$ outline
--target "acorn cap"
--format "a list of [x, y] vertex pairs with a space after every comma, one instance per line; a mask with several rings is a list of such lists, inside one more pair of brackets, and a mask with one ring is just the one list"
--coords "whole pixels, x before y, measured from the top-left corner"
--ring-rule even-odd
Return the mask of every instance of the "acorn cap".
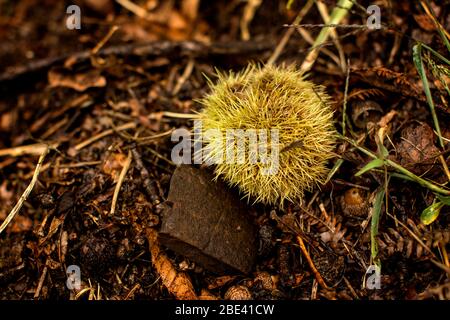
[[349, 188], [340, 199], [341, 208], [344, 215], [349, 216], [354, 216], [361, 217], [366, 215], [369, 207], [367, 197], [364, 191], [358, 188]]

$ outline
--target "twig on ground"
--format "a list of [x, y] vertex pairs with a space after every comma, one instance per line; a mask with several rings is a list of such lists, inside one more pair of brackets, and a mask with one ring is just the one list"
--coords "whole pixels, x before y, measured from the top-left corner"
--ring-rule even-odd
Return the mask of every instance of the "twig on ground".
[[39, 297], [48, 271], [48, 260], [46, 260], [44, 269], [39, 280], [38, 285], [35, 291], [34, 295], [34, 299], [36, 299]]
[[[331, 28], [330, 33], [331, 37], [338, 51], [339, 55], [339, 64], [342, 71], [343, 72], [345, 72], [347, 68], [344, 50], [339, 40], [339, 36], [335, 28]], [[327, 8], [327, 6], [323, 3], [319, 1], [320, 2], [316, 2], [316, 5], [321, 15], [323, 20], [327, 23], [329, 22], [330, 18]]]
[[157, 18], [156, 14], [151, 13], [134, 3], [128, 0], [116, 0], [116, 2], [120, 4], [123, 7], [133, 13], [137, 16], [144, 19], [152, 21], [152, 20], [161, 21], [161, 17]]
[[57, 147], [58, 143], [47, 144], [45, 143], [36, 143], [36, 144], [14, 147], [12, 148], [0, 149], [0, 157], [9, 155], [7, 156], [17, 157], [25, 154], [34, 155], [40, 155], [47, 149], [52, 149]]
[[[285, 33], [267, 62], [268, 65], [273, 64], [278, 58], [288, 42], [290, 38], [295, 30], [295, 28], [289, 28]], [[306, 14], [308, 13], [312, 6], [314, 2], [314, 0], [308, 0], [308, 1], [303, 7], [295, 19], [293, 23], [295, 25], [300, 24], [300, 23]]]
[[116, 129], [109, 129], [102, 132], [78, 144], [73, 148], [77, 151], [78, 151], [98, 140], [102, 138], [112, 134], [117, 131], [120, 131], [130, 129], [136, 127], [136, 123], [134, 122], [129, 122], [114, 128]]
[[243, 15], [240, 21], [241, 35], [241, 39], [245, 41], [251, 40], [250, 39], [249, 25], [254, 18], [255, 12], [261, 4], [263, 0], [248, 0], [246, 5], [244, 9]]
[[190, 59], [185, 68], [185, 69], [182, 74], [178, 79], [176, 84], [172, 92], [173, 95], [176, 95], [181, 89], [183, 85], [188, 79], [192, 73], [195, 63], [196, 62], [192, 59]]
[[19, 211], [33, 189], [37, 181], [41, 168], [43, 162], [45, 158], [49, 151], [49, 147], [47, 146], [41, 154], [35, 169], [32, 179], [30, 183], [23, 193], [14, 207], [3, 222], [0, 227], [0, 235], [8, 225]]
[[132, 159], [132, 154], [129, 150], [127, 158], [121, 171], [114, 192], [111, 206], [110, 215], [113, 215], [115, 212], [115, 210], [120, 189], [125, 178], [127, 172], [130, 166]]
[[300, 246], [300, 248], [308, 263], [317, 281], [321, 287], [325, 289], [329, 289], [319, 272], [315, 266], [308, 252], [301, 236], [297, 236], [297, 239]]
[[353, 5], [353, 2], [349, 0], [340, 0], [336, 6], [333, 10], [327, 27], [324, 26], [315, 41], [312, 50], [308, 54], [302, 64], [300, 69], [304, 72], [309, 71], [315, 62], [319, 54], [321, 46], [327, 39], [331, 29], [328, 27], [338, 24], [344, 18]]
[[[117, 132], [133, 128], [137, 126], [136, 122], [132, 121], [116, 127], [112, 129], [108, 129], [80, 143], [75, 146], [73, 150], [78, 151], [100, 139]], [[147, 118], [150, 119], [159, 119], [163, 117], [183, 119], [194, 119], [198, 118], [198, 114], [189, 114], [170, 112], [162, 111], [164, 112], [157, 112], [149, 114]], [[158, 134], [151, 137], [146, 137], [146, 140], [159, 138], [166, 136], [172, 132], [168, 131]]]
[[119, 28], [117, 25], [114, 25], [108, 32], [102, 40], [92, 49], [91, 53], [94, 55], [96, 55], [99, 51], [107, 42], [112, 36]]
[[[144, 56], [148, 58], [160, 56], [168, 56], [175, 53], [180, 58], [187, 57], [191, 58], [195, 57], [241, 55], [256, 53], [272, 49], [274, 43], [268, 42], [236, 41], [232, 41], [224, 43], [218, 43], [206, 44], [195, 41], [183, 41], [179, 42], [169, 41], [152, 41], [152, 42], [125, 44], [103, 48], [98, 51], [96, 55], [111, 55], [132, 57], [133, 56]], [[70, 54], [64, 54], [60, 56], [41, 59], [32, 61], [27, 64], [6, 69], [4, 73], [0, 74], [0, 82], [13, 80], [18, 78], [23, 75], [35, 72], [44, 71], [54, 65], [63, 63], [68, 58], [81, 62], [90, 59], [92, 54], [90, 49]]]

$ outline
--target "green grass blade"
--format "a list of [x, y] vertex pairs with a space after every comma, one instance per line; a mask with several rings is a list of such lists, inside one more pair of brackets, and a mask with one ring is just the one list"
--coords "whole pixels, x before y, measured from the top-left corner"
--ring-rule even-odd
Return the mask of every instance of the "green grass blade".
[[450, 196], [445, 196], [437, 194], [438, 195], [436, 195], [439, 200], [446, 205], [450, 206]]
[[378, 168], [383, 166], [384, 165], [384, 161], [381, 159], [378, 158], [371, 161], [367, 164], [354, 175], [357, 176], [357, 177], [375, 168]]
[[450, 60], [449, 60], [436, 51], [430, 47], [422, 43], [421, 42], [421, 46], [426, 49], [430, 52], [437, 58], [441, 60], [443, 62], [449, 65], [450, 65]]
[[448, 51], [450, 52], [450, 43], [445, 33], [441, 24], [439, 23], [435, 13], [429, 1], [430, 0], [426, 0], [427, 6], [432, 16], [435, 21], [436, 27], [440, 36]]
[[[331, 27], [326, 26], [321, 29], [319, 34], [315, 40], [310, 51], [303, 62], [300, 68], [301, 72], [306, 72], [310, 70], [316, 59], [319, 53], [319, 49], [324, 43], [327, 39], [331, 30]], [[332, 11], [327, 25], [335, 25], [339, 24], [341, 20], [345, 17], [348, 12], [352, 7], [355, 2], [352, 0], [339, 0], [336, 6]]]
[[[340, 0], [336, 6], [333, 10], [330, 16], [330, 19], [328, 23], [329, 25], [339, 24], [340, 22], [346, 15], [353, 5], [353, 2], [350, 0]], [[314, 47], [320, 46], [327, 38], [329, 34], [331, 29], [328, 27], [324, 27], [319, 34], [314, 43], [313, 46]]]
[[377, 238], [380, 218], [381, 216], [381, 211], [385, 194], [385, 190], [380, 188], [375, 197], [371, 221], [371, 235], [370, 233], [371, 241], [371, 256], [373, 261], [377, 266], [381, 267], [380, 262], [378, 256], [378, 245]]
[[[408, 170], [395, 162], [389, 159], [384, 159], [386, 165], [394, 169], [398, 173], [390, 173], [391, 175], [399, 178], [403, 178], [407, 180], [413, 181], [430, 190], [436, 193], [440, 194], [444, 196], [450, 196], [450, 190], [442, 186], [436, 184], [418, 176]], [[380, 157], [363, 147], [359, 146], [355, 141], [342, 135], [338, 133], [338, 137], [342, 140], [346, 141], [361, 152], [374, 159], [378, 159]]]
[[419, 43], [413, 47], [413, 59], [418, 73], [422, 81], [424, 89], [428, 104], [430, 108], [434, 124], [438, 135], [440, 146], [444, 149], [444, 143], [442, 137], [441, 131], [434, 104], [425, 70], [422, 58], [422, 45]]
[[337, 172], [344, 162], [344, 160], [342, 159], [338, 159], [333, 167], [330, 171], [328, 175], [326, 180], [325, 180], [324, 184], [327, 184], [332, 178], [336, 172]]

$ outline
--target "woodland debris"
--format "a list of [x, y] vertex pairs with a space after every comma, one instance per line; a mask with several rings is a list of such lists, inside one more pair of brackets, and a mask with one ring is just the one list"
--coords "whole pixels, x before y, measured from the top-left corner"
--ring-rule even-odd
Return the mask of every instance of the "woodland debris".
[[[182, 41], [178, 42], [166, 41], [152, 41], [142, 43], [124, 44], [103, 48], [99, 50], [98, 55], [105, 56], [111, 55], [124, 56], [143, 56], [148, 57], [178, 55], [181, 57], [190, 56], [188, 57], [217, 56], [224, 56], [260, 53], [271, 49], [273, 43], [267, 42], [245, 41], [232, 41], [225, 43], [214, 43], [209, 45], [194, 41]], [[4, 73], [0, 74], [0, 82], [12, 80], [24, 75], [45, 70], [54, 65], [58, 65], [62, 63], [67, 59], [73, 59], [78, 62], [90, 60], [91, 54], [91, 49], [55, 57], [50, 57], [39, 60], [32, 61], [27, 64], [8, 68]]]
[[431, 127], [424, 123], [420, 123], [419, 125], [414, 124], [407, 127], [402, 131], [402, 139], [399, 144], [398, 149], [398, 153], [400, 160], [400, 164], [412, 172], [420, 175], [430, 170], [435, 165], [438, 160], [439, 150], [434, 144], [435, 136]]
[[106, 86], [106, 81], [105, 77], [100, 74], [100, 71], [96, 70], [89, 71], [84, 73], [73, 73], [69, 71], [55, 68], [49, 71], [48, 76], [48, 80], [51, 87], [58, 87], [58, 86], [71, 88], [77, 91], [82, 92], [89, 88], [96, 87], [102, 87]]
[[17, 203], [0, 226], [0, 232], [1, 234], [4, 230], [13, 219], [15, 216], [20, 210], [23, 204], [27, 199], [38, 179], [39, 174], [44, 160], [49, 151], [49, 150], [48, 146], [42, 153], [39, 159], [31, 181], [30, 183], [23, 193], [19, 199]]
[[192, 283], [189, 277], [186, 273], [177, 271], [170, 261], [165, 253], [161, 249], [158, 240], [157, 232], [154, 230], [149, 228], [147, 231], [147, 237], [149, 241], [152, 264], [161, 278], [162, 282], [169, 292], [175, 296], [178, 300], [192, 300], [197, 299]]

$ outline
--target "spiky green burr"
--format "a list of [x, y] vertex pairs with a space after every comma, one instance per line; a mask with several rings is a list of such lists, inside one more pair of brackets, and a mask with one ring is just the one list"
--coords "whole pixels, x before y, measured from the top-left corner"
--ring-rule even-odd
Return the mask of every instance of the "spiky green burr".
[[271, 144], [270, 133], [266, 142], [258, 140], [258, 147], [267, 147], [269, 156], [275, 147], [278, 151], [278, 168], [272, 175], [264, 171], [268, 163], [251, 161], [250, 141], [245, 140], [245, 147], [249, 154], [242, 163], [223, 161], [215, 165], [215, 175], [221, 177], [231, 185], [237, 185], [242, 193], [250, 199], [268, 204], [283, 204], [285, 200], [297, 201], [302, 199], [305, 191], [309, 191], [323, 183], [327, 175], [327, 163], [333, 156], [336, 134], [333, 124], [333, 113], [330, 106], [331, 99], [326, 93], [324, 87], [307, 80], [295, 67], [278, 67], [269, 65], [264, 67], [251, 65], [240, 73], [219, 74], [216, 84], [210, 83], [211, 92], [199, 101], [204, 106], [199, 116], [202, 123], [202, 132], [205, 133], [211, 129], [221, 132], [219, 136], [203, 135], [203, 150], [208, 159], [221, 154], [225, 154], [226, 136], [230, 129], [257, 130], [279, 130], [278, 144]]

